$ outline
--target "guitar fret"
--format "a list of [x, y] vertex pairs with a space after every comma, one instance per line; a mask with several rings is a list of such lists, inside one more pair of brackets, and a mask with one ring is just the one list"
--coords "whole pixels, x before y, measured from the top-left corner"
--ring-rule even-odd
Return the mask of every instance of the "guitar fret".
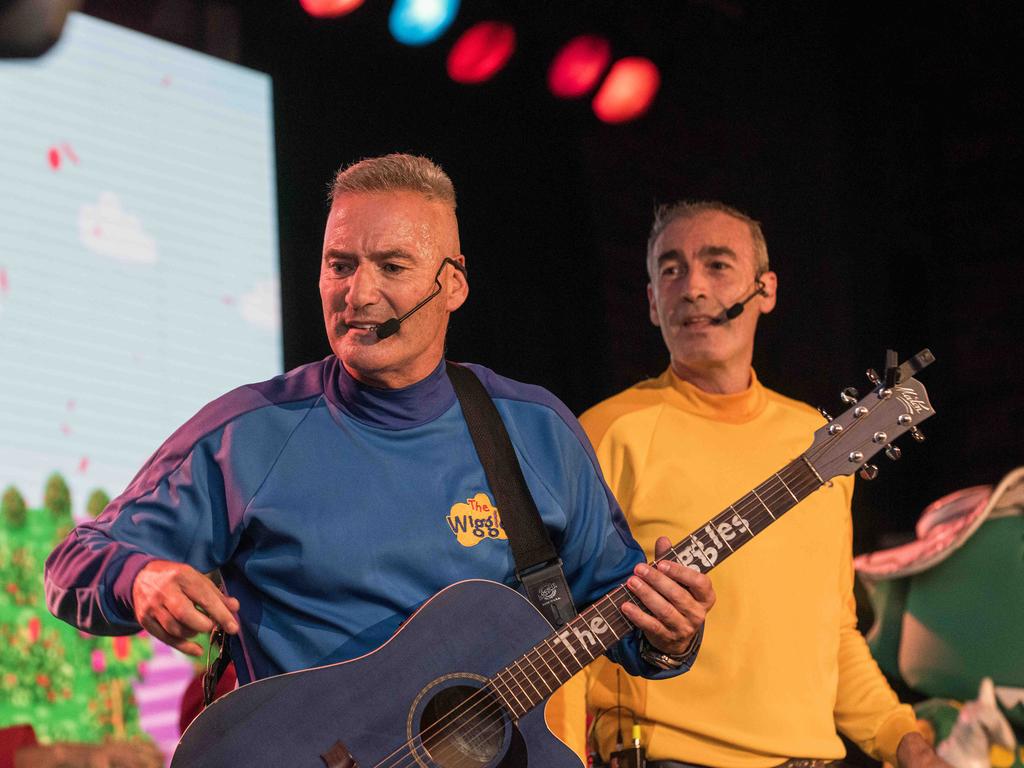
[[586, 665], [581, 663], [570, 645], [563, 640], [560, 636], [559, 639], [572, 657], [576, 665], [581, 669]]
[[764, 502], [759, 494], [758, 494], [756, 489], [752, 489], [751, 493], [754, 495], [761, 504], [768, 512], [774, 521], [776, 517], [768, 505]]
[[522, 667], [522, 660], [524, 657], [527, 661], [529, 660], [528, 655], [519, 659], [516, 663], [522, 675], [533, 689], [537, 697], [537, 701], [543, 700], [544, 696], [537, 687], [529, 674], [525, 672]]
[[560, 677], [550, 665], [544, 657], [543, 651], [541, 647], [536, 647], [530, 653], [528, 657], [532, 666], [537, 670], [541, 681], [548, 689], [547, 696], [554, 692], [563, 682]]
[[510, 712], [514, 712], [513, 708], [506, 698], [506, 697], [502, 695], [500, 690], [497, 685], [498, 681], [498, 675], [491, 679], [491, 688], [501, 701], [505, 709]]
[[[551, 693], [561, 684], [560, 676], [545, 658], [543, 649], [535, 648], [533, 652], [547, 669], [555, 683], [551, 687]], [[544, 643], [545, 647], [547, 642], [545, 639]]]
[[[506, 687], [511, 694], [522, 711], [523, 714], [528, 711], [528, 708], [524, 708], [522, 702], [513, 687], [506, 682]], [[528, 700], [528, 696], [520, 682], [519, 687], [526, 699]], [[509, 666], [502, 672], [507, 678], [510, 671]], [[513, 675], [511, 681], [518, 682]]]
[[750, 538], [754, 537], [754, 532], [750, 528], [746, 520], [733, 505], [728, 508], [734, 512], [733, 519], [739, 519], [743, 525], [738, 528], [742, 531], [745, 531]]
[[[606, 624], [611, 628], [612, 637], [608, 638], [608, 642], [601, 641], [606, 651], [609, 648], [621, 638], [620, 634], [615, 630], [615, 616], [611, 615], [611, 621], [608, 621], [601, 609], [601, 604], [605, 600], [598, 600], [594, 605], [594, 609]], [[629, 626], [629, 624], [622, 612], [613, 602], [610, 607], [613, 607], [620, 618]]]
[[[514, 699], [518, 709], [510, 703], [506, 697], [502, 696], [503, 701], [507, 703], [510, 714], [516, 719], [523, 716], [526, 712], [511, 686], [503, 678], [501, 681], [505, 688], [506, 692]], [[505, 676], [507, 669], [495, 676], [496, 680]]]
[[610, 592], [604, 599], [611, 603], [611, 607], [615, 609], [615, 611], [618, 615], [626, 624], [627, 629], [621, 634], [626, 634], [633, 626], [633, 624], [626, 615], [616, 602], [612, 598]]
[[555, 657], [561, 665], [565, 670], [567, 675], [566, 680], [573, 676], [568, 667], [567, 667], [559, 654], [558, 650], [551, 645], [549, 638], [544, 641], [552, 651]]
[[796, 496], [785, 482], [781, 477], [777, 471], [774, 476], [779, 479], [783, 486], [793, 499], [795, 504], [799, 502]]
[[[590, 657], [591, 662], [595, 657], [596, 658], [590, 649], [586, 644], [581, 641], [580, 644]], [[580, 617], [578, 617], [569, 623], [578, 622]]]
[[735, 551], [731, 544], [729, 543], [729, 539], [722, 535], [722, 539], [726, 546], [727, 546], [731, 553]]
[[[594, 604], [593, 609], [599, 619], [603, 621], [608, 630], [609, 637], [605, 638], [599, 633], [597, 633], [597, 638], [603, 652], [608, 650], [612, 645], [620, 639], [622, 635], [615, 627], [615, 618], [608, 620], [601, 611], [601, 600]], [[590, 624], [593, 628], [593, 623]]]
[[800, 457], [813, 474], [818, 481], [819, 485], [824, 485], [825, 481], [817, 471], [815, 467], [811, 463], [804, 453]]

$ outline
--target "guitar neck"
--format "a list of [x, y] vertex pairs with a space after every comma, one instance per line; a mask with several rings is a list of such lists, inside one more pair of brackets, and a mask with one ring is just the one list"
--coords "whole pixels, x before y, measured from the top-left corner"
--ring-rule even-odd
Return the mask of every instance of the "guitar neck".
[[[521, 657], [491, 678], [488, 686], [515, 718], [522, 717], [578, 672], [633, 630], [635, 626], [621, 613], [620, 606], [628, 601], [643, 606], [623, 584], [603, 597]], [[670, 558], [701, 573], [707, 573], [760, 533], [799, 502], [824, 484], [822, 479], [803, 454], [703, 525], [686, 536], [655, 562]]]

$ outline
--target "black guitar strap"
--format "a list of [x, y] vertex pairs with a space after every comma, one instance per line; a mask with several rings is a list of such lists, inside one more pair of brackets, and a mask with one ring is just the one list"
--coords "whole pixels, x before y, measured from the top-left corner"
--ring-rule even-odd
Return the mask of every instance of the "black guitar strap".
[[512, 551], [516, 566], [516, 574], [530, 600], [555, 629], [559, 628], [575, 616], [576, 611], [564, 574], [561, 561], [531, 496], [506, 428], [494, 403], [477, 376], [467, 367], [447, 362], [446, 369], [459, 401], [477, 453], [482, 465]]

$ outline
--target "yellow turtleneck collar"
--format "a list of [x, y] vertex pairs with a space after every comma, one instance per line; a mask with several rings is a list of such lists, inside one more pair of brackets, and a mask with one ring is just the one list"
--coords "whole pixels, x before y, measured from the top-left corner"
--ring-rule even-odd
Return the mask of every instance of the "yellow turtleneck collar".
[[680, 378], [670, 367], [658, 378], [658, 383], [663, 389], [666, 398], [676, 406], [699, 416], [721, 422], [736, 424], [745, 423], [757, 418], [764, 410], [768, 402], [766, 391], [759, 381], [753, 368], [750, 369], [751, 382], [747, 389], [737, 393], [725, 394], [708, 393]]

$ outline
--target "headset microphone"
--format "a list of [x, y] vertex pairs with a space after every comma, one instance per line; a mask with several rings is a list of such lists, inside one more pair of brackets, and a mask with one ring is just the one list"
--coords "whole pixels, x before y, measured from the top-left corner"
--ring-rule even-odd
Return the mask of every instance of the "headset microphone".
[[400, 317], [394, 317], [376, 326], [374, 330], [378, 340], [383, 340], [397, 333], [404, 321], [438, 295], [442, 288], [439, 276], [446, 263], [450, 263], [466, 277], [468, 277], [466, 267], [451, 258], [445, 257], [439, 267], [434, 279], [436, 287], [429, 295]]
[[759, 279], [755, 280], [756, 289], [746, 298], [730, 306], [710, 321], [714, 325], [720, 325], [732, 320], [739, 316], [743, 311], [746, 304], [753, 300], [758, 295], [767, 296], [765, 284]]
[[399, 318], [395, 317], [388, 320], [381, 324], [376, 326], [374, 330], [377, 337], [380, 340], [386, 339], [398, 331], [403, 318]]

